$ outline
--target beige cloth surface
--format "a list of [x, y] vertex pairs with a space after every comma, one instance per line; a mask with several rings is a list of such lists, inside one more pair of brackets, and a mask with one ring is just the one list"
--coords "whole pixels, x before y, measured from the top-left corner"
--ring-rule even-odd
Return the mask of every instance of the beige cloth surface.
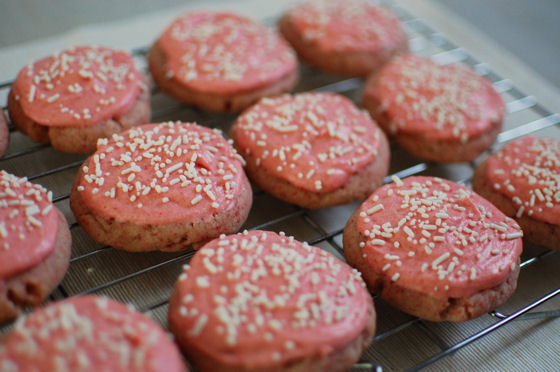
[[[80, 257], [73, 262], [62, 286], [68, 296], [91, 290], [130, 303], [142, 309], [155, 307], [151, 314], [165, 326], [166, 305], [154, 306], [165, 301], [182, 266], [193, 253], [165, 254], [161, 253], [133, 254], [105, 248], [93, 242], [78, 226], [72, 229], [74, 258]], [[60, 36], [0, 50], [0, 81], [12, 79], [25, 63], [71, 45], [93, 43], [127, 49], [148, 46], [173, 18], [185, 10], [198, 7], [231, 9], [262, 19], [278, 16], [291, 2], [246, 0], [235, 1], [214, 0], [190, 2], [180, 7], [140, 17], [80, 28]], [[450, 356], [430, 366], [429, 370], [560, 370], [560, 319], [516, 321]], [[383, 334], [365, 354], [363, 359], [380, 365], [386, 370], [402, 370], [410, 367], [497, 321], [488, 315], [464, 324], [434, 323], [415, 320], [376, 299], [379, 316], [379, 333]], [[554, 112], [560, 111], [560, 94], [529, 68], [446, 10], [429, 1], [402, 0], [398, 3], [498, 72]], [[325, 233], [339, 231], [358, 203], [306, 213], [261, 192], [256, 194], [253, 209], [245, 226], [249, 228], [267, 223], [261, 228], [284, 231], [302, 240], [313, 241]], [[47, 148], [0, 163], [0, 167], [19, 175], [32, 175], [70, 165], [67, 169], [39, 177], [35, 180], [53, 190], [55, 197], [63, 197], [56, 205], [62, 209], [71, 224], [75, 221], [68, 207], [67, 195], [74, 178], [76, 168], [85, 156], [61, 154]], [[523, 269], [517, 291], [511, 300], [499, 310], [505, 313], [511, 313], [560, 286], [560, 255], [554, 253]], [[230, 121], [231, 116], [213, 115], [194, 111], [161, 94], [153, 96], [154, 117], [158, 120]], [[467, 165], [446, 166], [427, 165], [427, 173], [457, 180], [466, 179], [473, 170]], [[308, 90], [337, 80], [303, 67], [306, 83], [299, 87]], [[392, 171], [404, 169], [419, 162], [394, 147]], [[537, 114], [524, 111], [508, 116], [506, 129], [540, 118]], [[10, 153], [36, 146], [21, 134], [14, 133]], [[321, 241], [318, 245], [336, 254], [342, 235], [336, 234], [333, 240]], [[560, 309], [560, 298], [556, 298], [536, 310]], [[557, 128], [549, 128], [539, 133], [559, 137]], [[540, 253], [539, 249], [527, 248], [527, 257]], [[6, 89], [0, 92], [0, 101], [5, 102]], [[429, 48], [421, 53], [433, 53]], [[56, 293], [55, 297], [62, 297], [64, 293]], [[396, 327], [401, 327], [401, 331], [393, 332]]]

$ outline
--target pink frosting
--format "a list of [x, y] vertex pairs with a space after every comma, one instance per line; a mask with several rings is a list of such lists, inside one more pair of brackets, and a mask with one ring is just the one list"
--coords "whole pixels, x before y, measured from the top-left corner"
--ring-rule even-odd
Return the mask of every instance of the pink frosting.
[[83, 200], [93, 212], [107, 218], [113, 218], [117, 221], [143, 223], [174, 223], [187, 219], [195, 221], [205, 216], [211, 215], [218, 210], [227, 210], [234, 207], [236, 200], [243, 191], [242, 186], [245, 175], [239, 158], [235, 151], [222, 136], [221, 132], [196, 125], [192, 123], [169, 122], [161, 124], [148, 124], [114, 135], [109, 139], [99, 140], [97, 150], [89, 159], [83, 169], [83, 175], [78, 182], [77, 189]]
[[490, 203], [468, 188], [443, 179], [427, 177], [410, 177], [379, 188], [360, 206], [357, 227], [362, 239], [362, 252], [369, 265], [378, 273], [383, 273], [398, 285], [441, 299], [468, 297], [484, 289], [491, 288], [505, 281], [515, 267], [522, 250], [521, 230], [515, 221], [507, 217]]
[[291, 237], [263, 231], [252, 231], [213, 240], [198, 251], [179, 278], [173, 297], [181, 300], [170, 308], [169, 317], [170, 326], [183, 342], [183, 346], [193, 351], [200, 350], [205, 354], [230, 365], [274, 368], [301, 358], [319, 357], [343, 348], [358, 337], [365, 325], [371, 300], [358, 273], [323, 250], [300, 243]]
[[494, 124], [503, 121], [505, 106], [501, 97], [487, 80], [465, 65], [439, 65], [427, 58], [410, 54], [397, 57], [383, 68], [377, 77], [369, 80], [364, 93], [364, 97], [374, 97], [380, 104], [379, 112], [384, 112], [390, 118], [390, 130], [394, 133], [400, 132], [411, 135], [418, 134], [434, 140], [449, 140], [456, 139], [464, 141], [488, 131]]
[[286, 95], [275, 98], [265, 98], [242, 114], [235, 124], [233, 136], [239, 148], [257, 159], [257, 164], [274, 175], [287, 181], [300, 188], [315, 192], [330, 192], [343, 186], [350, 177], [374, 161], [380, 146], [379, 129], [367, 112], [358, 110], [351, 101], [341, 95], [322, 93], [304, 93], [292, 96]]
[[35, 266], [44, 260], [53, 250], [55, 245], [59, 220], [56, 209], [51, 202], [51, 193], [40, 186], [32, 184], [24, 178], [20, 178], [0, 170], [0, 279], [5, 279]]
[[12, 88], [15, 99], [19, 101], [25, 115], [41, 125], [52, 126], [89, 126], [122, 115], [130, 110], [140, 92], [141, 74], [135, 69], [133, 60], [127, 53], [103, 47], [86, 47], [82, 46], [63, 51], [28, 65], [21, 70]]
[[511, 199], [513, 204], [517, 207], [516, 217], [520, 217], [525, 214], [533, 218], [556, 225], [560, 224], [560, 141], [552, 138], [542, 138], [529, 136], [520, 138], [510, 143], [493, 156], [489, 157], [487, 161], [486, 176], [493, 189]]
[[393, 50], [406, 36], [397, 17], [386, 8], [376, 6], [365, 0], [315, 0], [306, 2], [294, 8], [288, 13], [294, 28], [307, 42], [317, 44], [323, 51], [359, 51], [382, 50]]
[[151, 319], [117, 302], [103, 297], [91, 296], [83, 296], [51, 304], [44, 308], [37, 310], [19, 322], [7, 338], [0, 351], [0, 366], [7, 371], [15, 370], [20, 371], [110, 371], [115, 372], [152, 371], [181, 372], [186, 371], [177, 348], [160, 327]]
[[297, 68], [297, 61], [294, 53], [287, 43], [278, 36], [276, 32], [248, 18], [231, 13], [199, 11], [184, 14], [169, 26], [163, 33], [158, 42], [166, 57], [167, 78], [176, 80], [181, 84], [197, 91], [221, 94], [232, 94], [261, 88], [275, 82]]

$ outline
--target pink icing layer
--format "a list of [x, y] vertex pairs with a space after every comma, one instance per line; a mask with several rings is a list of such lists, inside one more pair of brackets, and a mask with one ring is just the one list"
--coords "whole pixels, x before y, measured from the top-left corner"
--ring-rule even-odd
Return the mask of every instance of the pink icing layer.
[[122, 115], [131, 109], [140, 91], [141, 74], [134, 68], [134, 61], [127, 53], [103, 47], [77, 47], [58, 53], [29, 65], [21, 70], [13, 86], [13, 94], [27, 116], [39, 124], [49, 126], [83, 126], [92, 125]]
[[360, 206], [357, 227], [363, 242], [362, 252], [369, 265], [376, 271], [392, 279], [396, 284], [436, 298], [453, 298], [468, 297], [484, 289], [491, 288], [505, 281], [515, 267], [522, 250], [521, 233], [519, 226], [490, 203], [468, 188], [443, 179], [427, 177], [410, 177], [378, 189]]
[[273, 99], [265, 98], [240, 116], [235, 125], [235, 139], [239, 148], [255, 157], [258, 165], [274, 175], [285, 180], [302, 189], [317, 192], [330, 192], [343, 186], [350, 177], [374, 161], [380, 146], [379, 128], [366, 112], [358, 110], [351, 101], [341, 95], [321, 93], [304, 93], [292, 96], [286, 95]]
[[161, 36], [158, 42], [166, 57], [167, 78], [176, 80], [181, 84], [197, 91], [220, 94], [232, 94], [262, 88], [285, 76], [297, 67], [297, 61], [292, 50], [286, 42], [278, 36], [276, 32], [250, 19], [232, 13], [199, 11], [185, 14], [170, 25]]
[[4, 171], [0, 171], [0, 279], [6, 279], [23, 271], [35, 266], [44, 260], [53, 250], [55, 245], [59, 220], [56, 209], [50, 201], [51, 195], [41, 186], [32, 184], [25, 179], [14, 176]]
[[37, 310], [18, 323], [15, 328], [8, 336], [0, 352], [0, 364], [5, 370], [30, 371], [110, 371], [114, 372], [153, 371], [165, 371], [174, 372], [185, 371], [180, 355], [176, 347], [159, 326], [149, 318], [117, 302], [103, 297], [91, 296], [83, 296], [51, 304], [44, 308]]
[[95, 213], [107, 218], [113, 218], [117, 221], [141, 223], [174, 223], [189, 220], [196, 221], [219, 210], [227, 210], [234, 207], [236, 200], [242, 192], [242, 181], [245, 176], [240, 159], [229, 143], [222, 137], [221, 132], [202, 127], [192, 123], [170, 122], [161, 124], [148, 124], [114, 135], [111, 139], [98, 141], [98, 149], [89, 159], [83, 169], [83, 175], [78, 182], [77, 189], [86, 205]]
[[383, 68], [377, 77], [369, 81], [365, 88], [365, 96], [374, 97], [381, 105], [380, 110], [385, 112], [389, 118], [392, 132], [400, 132], [412, 135], [419, 134], [434, 140], [449, 140], [456, 139], [464, 141], [482, 134], [489, 130], [494, 123], [501, 122], [504, 116], [505, 106], [501, 97], [487, 80], [465, 65], [439, 65], [426, 58], [410, 54], [397, 57]]
[[323, 50], [340, 52], [349, 51], [393, 50], [406, 36], [397, 17], [387, 9], [375, 6], [364, 0], [326, 0], [318, 1], [314, 0], [304, 3], [296, 7], [289, 12], [289, 17], [297, 33], [303, 36], [305, 41], [316, 44]]
[[531, 217], [545, 222], [557, 225], [560, 223], [560, 141], [556, 139], [534, 137], [530, 136], [518, 139], [510, 143], [493, 156], [489, 157], [487, 161], [486, 176], [495, 191], [507, 196], [517, 208], [517, 218], [525, 214]]
[[365, 326], [370, 298], [358, 273], [323, 250], [300, 243], [291, 237], [263, 231], [252, 231], [213, 240], [198, 251], [176, 284], [174, 297], [181, 300], [169, 312], [170, 326], [186, 343], [185, 347], [194, 352], [199, 351], [229, 365], [273, 368], [301, 358], [319, 357], [341, 349], [357, 338]]

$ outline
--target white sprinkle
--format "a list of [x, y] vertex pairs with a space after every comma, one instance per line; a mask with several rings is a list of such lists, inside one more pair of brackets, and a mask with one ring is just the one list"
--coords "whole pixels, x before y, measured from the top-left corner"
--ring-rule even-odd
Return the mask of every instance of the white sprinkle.
[[200, 276], [196, 278], [196, 282], [198, 286], [202, 288], [206, 288], [210, 286], [209, 278], [206, 276]]
[[523, 236], [523, 234], [520, 230], [519, 232], [511, 233], [506, 234], [506, 239], [514, 239], [519, 238]]
[[396, 273], [392, 276], [391, 280], [392, 278], [392, 281], [397, 281], [400, 277], [400, 273]]
[[44, 216], [48, 214], [52, 209], [54, 207], [51, 205], [47, 205], [49, 206], [45, 207], [41, 213]]
[[58, 94], [56, 94], [52, 96], [47, 99], [48, 102], [51, 103], [57, 100], [60, 96], [60, 94], [56, 93]]
[[383, 204], [378, 204], [373, 207], [367, 210], [366, 212], [369, 216], [370, 215], [384, 209], [384, 208]]
[[470, 279], [472, 280], [476, 279], [477, 273], [475, 268], [471, 268], [471, 270]]
[[461, 250], [457, 248], [454, 248], [454, 252], [459, 256], [463, 256], [464, 254], [465, 253]]
[[197, 320], [197, 321], [194, 326], [188, 333], [191, 336], [195, 337], [200, 335], [208, 320], [208, 316], [206, 314], [202, 314]]
[[433, 261], [432, 262], [431, 266], [435, 269], [438, 265], [450, 257], [450, 253], [448, 252], [446, 252], [444, 253]]
[[202, 196], [200, 195], [198, 195], [191, 200], [191, 204], [194, 205], [201, 201], [202, 200]]
[[28, 102], [33, 102], [35, 97], [36, 91], [36, 87], [35, 85], [31, 85], [31, 86], [28, 97]]
[[490, 227], [496, 230], [498, 230], [502, 232], [506, 232], [507, 230], [507, 228], [503, 226], [495, 224], [496, 223], [490, 223], [489, 226]]
[[396, 184], [398, 188], [399, 187], [403, 186], [403, 183], [400, 178], [396, 175], [392, 175], [391, 178], [395, 184]]
[[408, 236], [412, 238], [414, 237], [414, 233], [413, 232], [408, 226], [404, 226], [403, 231], [404, 229], [404, 231]]
[[384, 240], [380, 239], [374, 239], [370, 242], [374, 245], [385, 245], [386, 242]]

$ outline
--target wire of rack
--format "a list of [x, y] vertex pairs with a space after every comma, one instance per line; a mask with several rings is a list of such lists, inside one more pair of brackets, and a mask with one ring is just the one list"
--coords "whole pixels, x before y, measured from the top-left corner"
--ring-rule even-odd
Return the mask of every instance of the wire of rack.
[[[10, 125], [12, 139], [8, 153], [0, 161], [0, 168], [42, 184], [54, 192], [54, 202], [67, 218], [73, 238], [73, 250], [67, 275], [50, 299], [54, 300], [90, 293], [102, 294], [133, 305], [166, 327], [167, 300], [174, 282], [184, 264], [188, 263], [195, 252], [191, 249], [177, 253], [160, 253], [132, 254], [98, 244], [89, 238], [75, 221], [68, 205], [69, 192], [77, 169], [85, 159], [84, 155], [59, 154], [47, 145], [34, 144]], [[413, 371], [437, 366], [437, 362], [519, 319], [560, 317], [560, 310], [530, 312], [560, 293], [560, 287], [529, 300], [522, 299], [522, 306], [506, 313], [493, 310], [473, 332], [466, 328], [467, 335], [451, 342], [446, 341], [428, 322], [402, 314], [376, 298], [380, 321], [379, 331], [370, 347], [355, 366], [355, 370], [407, 369]], [[392, 2], [388, 2], [404, 23], [410, 38], [411, 51], [428, 56], [442, 64], [461, 62], [469, 65], [490, 80], [507, 101], [507, 116], [504, 130], [499, 136], [493, 150], [510, 140], [531, 133], [553, 130], [560, 121], [560, 116], [549, 111], [532, 97], [522, 93], [510, 80], [505, 79], [423, 22]], [[282, 231], [320, 247], [343, 259], [342, 232], [346, 221], [359, 203], [319, 210], [306, 210], [278, 200], [255, 188], [253, 208], [243, 228]], [[419, 161], [392, 144], [391, 173], [402, 178], [417, 174], [440, 176], [469, 185], [476, 161], [471, 164], [441, 165]], [[188, 107], [164, 95], [158, 89], [152, 88], [153, 122], [172, 120], [194, 121], [207, 126], [227, 130], [235, 116], [227, 114], [212, 114]], [[325, 74], [306, 66], [301, 66], [302, 81], [296, 91], [322, 91], [337, 92], [357, 101], [364, 81], [357, 78], [343, 79]], [[418, 329], [426, 340], [434, 345], [426, 353], [410, 358], [406, 365], [394, 363], [394, 358], [385, 358], [380, 343], [411, 329]], [[523, 255], [522, 270], [557, 255], [553, 252], [531, 248]], [[146, 47], [131, 52], [145, 68]], [[6, 94], [12, 81], [0, 83], [0, 94]], [[10, 324], [0, 327], [0, 334], [8, 332]], [[389, 175], [384, 182], [392, 182]], [[385, 326], [380, 322], [389, 319]]]

